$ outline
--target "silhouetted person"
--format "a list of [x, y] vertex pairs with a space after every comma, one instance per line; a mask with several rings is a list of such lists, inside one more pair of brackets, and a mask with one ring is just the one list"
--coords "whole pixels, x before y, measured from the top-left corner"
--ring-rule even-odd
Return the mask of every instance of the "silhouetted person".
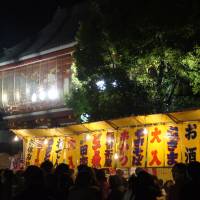
[[89, 168], [85, 168], [80, 170], [80, 168], [79, 167], [79, 172], [76, 178], [75, 184], [69, 191], [68, 200], [101, 200], [101, 194], [100, 190], [94, 183], [94, 181], [91, 173], [89, 169], [88, 171]]
[[190, 180], [184, 187], [182, 191], [182, 200], [194, 200], [198, 199], [199, 195], [200, 187], [200, 163], [196, 161], [197, 162], [192, 162], [188, 164], [187, 169], [188, 167], [188, 173]]
[[140, 171], [142, 172], [138, 173], [136, 180], [135, 198], [135, 200], [156, 200], [158, 196], [159, 197], [161, 196], [161, 192], [159, 187], [155, 182], [155, 178], [151, 175], [144, 171]]
[[52, 173], [53, 167], [53, 163], [51, 161], [47, 160], [46, 160], [42, 163], [41, 162], [40, 168], [45, 172], [43, 173], [48, 174]]
[[182, 200], [182, 193], [183, 189], [188, 181], [188, 179], [187, 166], [185, 164], [181, 163], [176, 163], [172, 169], [172, 175], [175, 182], [175, 184], [169, 189], [169, 193], [167, 197], [167, 200]]
[[136, 187], [136, 177], [134, 174], [130, 176], [128, 182], [128, 189], [125, 193], [123, 199], [124, 200], [133, 200], [135, 199]]
[[70, 187], [73, 186], [73, 180], [71, 176], [71, 172], [68, 165], [64, 163], [60, 163], [56, 168], [54, 173], [56, 181], [56, 187], [53, 189], [56, 191], [56, 195], [54, 197], [58, 199], [58, 200], [62, 200], [67, 199], [68, 194], [69, 190]]
[[109, 191], [109, 186], [105, 173], [106, 172], [102, 169], [100, 169], [96, 171], [96, 176], [98, 184], [98, 185], [100, 188], [102, 194], [102, 198], [103, 200], [107, 199]]
[[123, 180], [117, 175], [112, 175], [114, 176], [110, 176], [109, 179], [110, 188], [110, 192], [108, 196], [108, 200], [122, 200], [125, 192], [125, 189], [123, 184]]
[[50, 200], [50, 198], [47, 193], [45, 189], [44, 183], [44, 179], [43, 172], [39, 167], [32, 165], [30, 166], [28, 166], [24, 173], [25, 183], [25, 188], [23, 192], [22, 192], [13, 199], [17, 200]]
[[2, 171], [1, 189], [1, 200], [10, 200], [12, 197], [12, 187], [14, 175], [12, 171], [8, 169], [6, 169]]

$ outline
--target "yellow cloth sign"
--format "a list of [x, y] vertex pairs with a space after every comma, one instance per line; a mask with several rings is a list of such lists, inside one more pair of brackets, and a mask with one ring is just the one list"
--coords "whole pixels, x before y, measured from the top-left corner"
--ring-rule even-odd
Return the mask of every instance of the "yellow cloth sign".
[[130, 128], [126, 128], [115, 131], [101, 131], [76, 135], [72, 135], [64, 137], [50, 137], [46, 138], [42, 137], [30, 137], [25, 139], [25, 165], [40, 165], [43, 161], [48, 159], [52, 161], [55, 166], [63, 162], [69, 164], [70, 168], [75, 168], [80, 164], [86, 164], [92, 167], [100, 168], [107, 167], [105, 168], [117, 167], [121, 168], [134, 167], [172, 167], [175, 163], [180, 162], [188, 163], [196, 160], [200, 161], [200, 122], [186, 122], [188, 123], [176, 124], [171, 124], [150, 126], [146, 127], [147, 131], [146, 133], [144, 127]]
[[164, 139], [164, 135], [166, 132], [166, 127], [161, 125], [159, 126], [153, 126], [148, 128], [148, 140], [147, 147], [148, 151], [147, 158], [147, 166], [150, 167], [159, 167], [164, 166], [164, 143], [165, 145]]
[[170, 125], [166, 125], [166, 134], [164, 135], [165, 143], [165, 166], [173, 166], [175, 163], [180, 162], [181, 162], [181, 141], [182, 127], [179, 125], [172, 124]]
[[184, 163], [188, 163], [194, 161], [200, 161], [200, 123], [196, 122], [191, 122], [189, 123], [183, 123], [182, 128], [182, 135], [181, 133], [182, 139], [182, 160]]
[[121, 168], [125, 168], [131, 166], [131, 140], [132, 142], [131, 138], [132, 132], [134, 130], [130, 129], [122, 129], [118, 131], [117, 136], [118, 137], [117, 140], [117, 150], [119, 154], [119, 159], [117, 165], [117, 166]]
[[144, 128], [137, 128], [133, 129], [133, 133], [131, 130], [132, 143], [132, 147], [131, 151], [132, 155], [132, 166], [139, 167], [145, 167], [146, 158], [147, 142], [147, 133], [146, 133]]

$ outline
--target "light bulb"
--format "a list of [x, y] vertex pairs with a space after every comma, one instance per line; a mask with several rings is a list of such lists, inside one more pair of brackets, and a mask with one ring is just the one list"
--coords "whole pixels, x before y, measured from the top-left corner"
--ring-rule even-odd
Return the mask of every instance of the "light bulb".
[[112, 139], [110, 138], [108, 138], [107, 141], [108, 144], [111, 144], [112, 143]]
[[57, 97], [59, 97], [57, 88], [53, 87], [49, 89], [48, 92], [48, 98], [51, 100], [55, 100], [59, 98]]
[[48, 140], [46, 138], [44, 141], [44, 145], [47, 145], [48, 144]]
[[17, 136], [15, 136], [13, 140], [15, 141], [13, 142], [18, 142], [19, 141], [19, 137]]
[[33, 103], [37, 101], [37, 95], [34, 93], [33, 92], [31, 99]]
[[87, 133], [86, 138], [87, 141], [91, 139], [91, 136], [88, 134]]
[[42, 102], [45, 98], [46, 96], [46, 94], [43, 88], [40, 88], [39, 91], [39, 97]]
[[148, 130], [145, 128], [144, 127], [143, 132], [146, 136], [148, 134]]
[[114, 159], [117, 160], [119, 159], [119, 157], [118, 153], [115, 153], [114, 155]]

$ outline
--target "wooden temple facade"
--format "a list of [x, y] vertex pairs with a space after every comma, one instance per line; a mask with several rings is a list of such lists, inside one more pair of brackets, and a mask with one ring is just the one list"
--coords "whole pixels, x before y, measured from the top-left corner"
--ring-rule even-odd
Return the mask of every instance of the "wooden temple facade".
[[73, 114], [71, 109], [65, 106], [65, 96], [70, 92], [71, 74], [71, 67], [73, 60], [72, 56], [76, 42], [74, 42], [74, 36], [76, 33], [81, 14], [80, 9], [82, 5], [79, 5], [72, 9], [71, 14], [67, 13], [65, 9], [58, 9], [50, 23], [35, 36], [26, 39], [10, 49], [6, 49], [0, 59], [0, 106], [1, 112], [5, 114], [3, 118], [7, 123], [9, 128], [37, 128], [58, 127], [73, 122]]

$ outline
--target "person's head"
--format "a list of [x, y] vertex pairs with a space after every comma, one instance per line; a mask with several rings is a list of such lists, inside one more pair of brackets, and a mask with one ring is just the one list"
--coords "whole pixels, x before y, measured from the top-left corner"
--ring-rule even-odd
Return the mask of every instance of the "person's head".
[[66, 174], [70, 174], [69, 167], [70, 166], [64, 163], [59, 164], [56, 168], [54, 173], [56, 174], [54, 175], [62, 176], [60, 175]]
[[128, 189], [134, 191], [136, 186], [136, 176], [134, 174], [130, 176], [128, 180]]
[[44, 185], [44, 179], [43, 172], [39, 167], [32, 165], [30, 166], [28, 166], [24, 173], [25, 180], [26, 186], [37, 186], [39, 187]]
[[51, 173], [53, 168], [53, 163], [51, 161], [47, 160], [45, 160], [42, 164], [41, 162], [40, 168], [46, 173]]
[[187, 166], [185, 164], [181, 163], [177, 163], [173, 166], [172, 171], [172, 175], [175, 182], [175, 183], [179, 182], [180, 183], [184, 183], [187, 179]]
[[88, 171], [89, 169], [89, 167], [88, 166], [84, 164], [80, 164], [77, 168], [78, 169], [78, 173], [81, 172]]
[[189, 177], [193, 180], [198, 181], [200, 182], [200, 162], [199, 162], [195, 161], [197, 162], [192, 162], [188, 164], [187, 169], [188, 169], [188, 173]]
[[93, 180], [90, 172], [88, 171], [83, 171], [79, 172], [77, 176], [75, 181], [75, 185], [79, 187], [87, 187], [92, 185], [93, 184]]
[[99, 182], [103, 182], [107, 180], [106, 178], [105, 171], [102, 169], [100, 169], [96, 171], [96, 175], [98, 183]]
[[117, 169], [116, 171], [116, 175], [120, 176], [118, 177], [123, 177], [124, 173], [121, 169]]
[[2, 182], [11, 182], [12, 181], [14, 176], [13, 171], [9, 169], [5, 169], [4, 171], [3, 169], [2, 176]]
[[139, 173], [144, 171], [142, 168], [138, 167], [135, 169], [135, 175], [137, 176]]
[[111, 188], [111, 189], [115, 189], [123, 185], [122, 179], [117, 175], [112, 175], [114, 176], [110, 176], [109, 179], [109, 184]]
[[137, 183], [142, 186], [142, 185], [145, 186], [151, 186], [156, 185], [157, 179], [157, 177], [155, 176], [153, 176], [145, 171], [141, 171], [138, 175], [137, 178]]

